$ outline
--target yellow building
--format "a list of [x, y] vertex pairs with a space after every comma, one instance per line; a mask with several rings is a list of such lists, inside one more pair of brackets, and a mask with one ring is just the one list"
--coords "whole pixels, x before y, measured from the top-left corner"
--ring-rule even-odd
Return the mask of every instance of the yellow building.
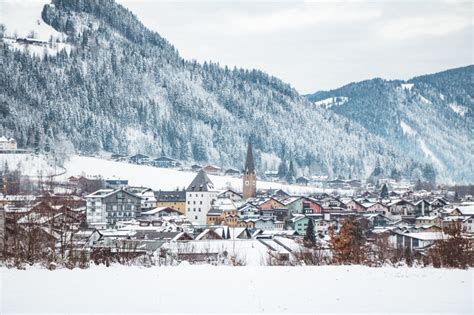
[[155, 191], [156, 207], [168, 207], [177, 210], [184, 215], [186, 215], [186, 190], [164, 191]]
[[208, 220], [206, 220], [208, 225], [225, 225], [233, 227], [236, 226], [239, 219], [237, 213], [237, 209], [235, 205], [232, 200], [225, 198], [221, 199], [217, 199], [214, 205], [209, 211], [206, 216]]

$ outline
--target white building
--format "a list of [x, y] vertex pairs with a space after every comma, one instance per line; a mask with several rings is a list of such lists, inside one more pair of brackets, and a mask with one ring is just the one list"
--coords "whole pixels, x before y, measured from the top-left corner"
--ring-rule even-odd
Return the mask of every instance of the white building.
[[206, 215], [217, 198], [218, 192], [214, 188], [214, 186], [212, 182], [209, 178], [204, 170], [200, 170], [199, 172], [188, 187], [186, 191], [186, 214], [189, 221], [196, 224], [204, 225], [207, 223], [207, 219]]
[[86, 196], [86, 216], [88, 224], [99, 228], [104, 228], [108, 226], [115, 226], [117, 222], [128, 221], [137, 217], [140, 212], [141, 204], [141, 198], [127, 191], [123, 190], [102, 189]]
[[3, 136], [1, 137], [0, 138], [0, 150], [16, 150], [17, 148], [17, 143], [15, 139], [11, 138], [7, 138]]

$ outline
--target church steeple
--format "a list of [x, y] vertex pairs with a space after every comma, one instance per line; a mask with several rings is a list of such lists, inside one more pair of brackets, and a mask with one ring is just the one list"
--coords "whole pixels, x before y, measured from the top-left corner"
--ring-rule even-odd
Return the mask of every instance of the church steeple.
[[256, 196], [256, 175], [254, 163], [252, 143], [249, 138], [249, 140], [247, 148], [247, 152], [244, 169], [243, 184], [243, 198], [245, 199], [252, 198]]
[[247, 153], [246, 158], [244, 172], [245, 170], [245, 174], [254, 173], [255, 173], [254, 163], [253, 156], [252, 144], [250, 140], [249, 140], [247, 149]]

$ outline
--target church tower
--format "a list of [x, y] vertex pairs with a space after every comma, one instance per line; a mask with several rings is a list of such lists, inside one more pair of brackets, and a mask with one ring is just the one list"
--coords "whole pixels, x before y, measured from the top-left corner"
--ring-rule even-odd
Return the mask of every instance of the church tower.
[[256, 174], [254, 165], [252, 145], [249, 139], [244, 170], [243, 181], [243, 198], [245, 199], [252, 198], [256, 196]]

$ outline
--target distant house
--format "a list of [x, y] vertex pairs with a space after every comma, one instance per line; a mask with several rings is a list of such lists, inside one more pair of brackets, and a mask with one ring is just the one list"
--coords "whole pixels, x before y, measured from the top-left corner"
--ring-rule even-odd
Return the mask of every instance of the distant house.
[[225, 198], [230, 199], [233, 201], [239, 201], [243, 199], [242, 195], [230, 189], [228, 189], [218, 194], [218, 198]]
[[266, 230], [274, 230], [275, 228], [275, 220], [271, 218], [259, 218], [261, 219], [254, 220], [253, 228], [255, 229]]
[[284, 205], [288, 210], [288, 214], [291, 216], [293, 214], [310, 214], [321, 213], [321, 206], [313, 199], [306, 197], [289, 197], [281, 200]]
[[250, 203], [247, 203], [238, 208], [238, 214], [240, 218], [245, 219], [255, 219], [259, 217], [260, 215], [260, 211], [257, 206], [254, 205]]
[[304, 176], [303, 176], [296, 178], [296, 183], [300, 185], [308, 185], [310, 183], [310, 179]]
[[442, 198], [437, 198], [431, 202], [431, 207], [434, 208], [441, 208], [447, 205], [448, 203], [447, 201]]
[[225, 171], [225, 175], [230, 176], [238, 176], [242, 173], [241, 172], [235, 169], [231, 168], [230, 168]]
[[127, 156], [119, 154], [118, 154], [115, 153], [111, 155], [111, 159], [117, 161], [125, 161], [127, 158]]
[[335, 225], [334, 221], [323, 220], [321, 215], [312, 215], [308, 216], [304, 215], [297, 215], [290, 220], [291, 228], [296, 231], [300, 235], [305, 235], [309, 220], [312, 219], [315, 227], [315, 232], [323, 234], [327, 234], [329, 226]]
[[191, 166], [191, 170], [197, 172], [202, 169], [202, 166], [197, 164], [194, 164]]
[[219, 174], [221, 172], [221, 168], [215, 165], [208, 165], [202, 168], [206, 173], [211, 174]]
[[46, 47], [48, 44], [48, 42], [33, 38], [17, 38], [16, 41], [19, 44], [29, 44], [37, 46], [41, 46]]
[[169, 207], [178, 210], [181, 214], [186, 215], [186, 190], [162, 191], [154, 191], [156, 202], [156, 207]]
[[172, 168], [177, 167], [181, 164], [176, 160], [165, 156], [161, 156], [153, 160], [153, 165], [157, 167], [164, 168]]
[[265, 171], [264, 174], [265, 179], [268, 181], [277, 182], [279, 180], [279, 176], [278, 171]]
[[364, 214], [363, 216], [369, 223], [370, 228], [380, 227], [384, 227], [388, 225], [392, 222], [389, 218], [384, 215], [380, 213], [372, 213], [368, 214]]
[[142, 165], [149, 164], [150, 162], [150, 157], [146, 155], [141, 154], [137, 154], [132, 156], [129, 158], [130, 163]]
[[406, 200], [402, 199], [398, 200], [396, 200], [387, 205], [388, 206], [392, 215], [402, 215], [406, 216], [407, 215], [411, 215], [415, 213], [415, 208], [416, 208], [414, 204]]
[[442, 227], [443, 220], [440, 217], [436, 216], [420, 216], [416, 218], [416, 225], [419, 226], [431, 226], [436, 225], [434, 226]]
[[128, 221], [137, 217], [140, 212], [141, 206], [141, 198], [131, 193], [124, 190], [102, 189], [86, 196], [86, 205], [87, 209], [86, 211], [87, 223], [103, 227], [116, 225], [115, 224], [120, 221]]
[[358, 212], [366, 212], [366, 207], [356, 200], [354, 199], [353, 199], [346, 203], [345, 202], [347, 209]]
[[448, 236], [441, 232], [414, 232], [410, 233], [404, 232], [395, 232], [389, 239], [394, 246], [399, 249], [405, 248], [418, 249], [427, 247], [431, 245], [438, 240], [446, 239]]
[[261, 210], [263, 209], [267, 209], [284, 208], [285, 206], [283, 203], [276, 199], [272, 197], [265, 199], [264, 200], [257, 203], [257, 205]]
[[415, 207], [416, 207], [415, 211], [415, 215], [418, 216], [428, 216], [430, 213], [432, 209], [432, 208], [431, 204], [427, 201], [423, 199], [420, 200], [414, 203]]
[[126, 190], [132, 193], [141, 198], [141, 210], [144, 211], [152, 209], [156, 207], [156, 200], [154, 192], [151, 188], [143, 187], [128, 187], [124, 190]]
[[186, 190], [186, 215], [190, 222], [199, 224], [200, 225], [205, 225], [207, 222], [207, 213], [211, 208], [217, 198], [217, 192], [214, 188], [214, 185], [207, 175], [204, 169], [199, 171], [199, 172], [190, 184]]
[[15, 139], [11, 138], [7, 138], [3, 136], [1, 137], [0, 138], [0, 150], [16, 150], [17, 148], [17, 143]]
[[158, 207], [156, 208], [142, 212], [140, 215], [141, 218], [148, 220], [154, 220], [165, 217], [178, 217], [182, 214], [177, 210], [169, 207]]

